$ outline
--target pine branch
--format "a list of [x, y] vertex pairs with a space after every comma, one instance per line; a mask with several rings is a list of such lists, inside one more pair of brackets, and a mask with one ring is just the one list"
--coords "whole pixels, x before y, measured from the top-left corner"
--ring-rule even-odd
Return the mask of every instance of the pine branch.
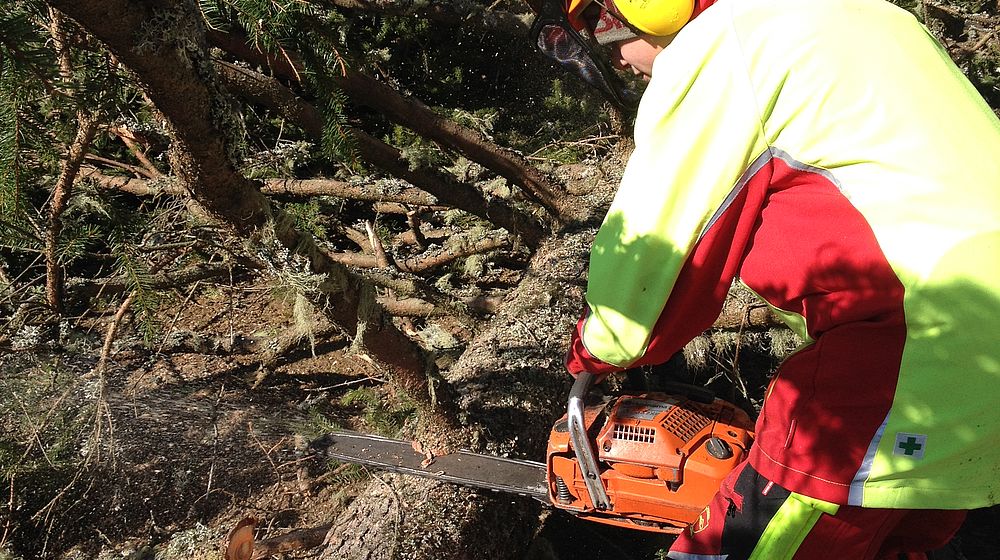
[[[513, 208], [502, 200], [496, 199], [489, 200], [477, 190], [444, 175], [430, 170], [413, 171], [397, 149], [358, 130], [354, 130], [353, 135], [358, 148], [359, 156], [376, 166], [428, 192], [444, 203], [471, 213], [498, 225], [522, 237], [529, 246], [535, 247], [544, 238], [545, 230], [534, 218]], [[221, 78], [231, 92], [253, 102], [259, 103], [271, 108], [297, 124], [314, 137], [321, 137], [323, 133], [322, 119], [315, 107], [301, 99], [274, 79], [245, 68], [218, 61], [216, 67]]]
[[519, 187], [530, 198], [540, 205], [559, 222], [565, 222], [575, 218], [579, 213], [564, 192], [541, 175], [536, 169], [516, 155], [509, 153], [486, 139], [479, 133], [437, 114], [418, 100], [405, 98], [383, 83], [358, 72], [350, 71], [334, 82], [355, 102], [379, 111], [392, 121], [412, 129], [420, 135], [460, 152], [469, 159], [495, 172]]
[[528, 25], [523, 17], [509, 12], [491, 10], [475, 3], [443, 2], [424, 2], [389, 0], [311, 0], [321, 5], [342, 9], [371, 12], [388, 15], [417, 17], [452, 26], [458, 26], [479, 32], [487, 31], [520, 36], [527, 33]]
[[[475, 131], [439, 116], [419, 100], [406, 98], [388, 86], [354, 70], [346, 69], [342, 75], [330, 76], [334, 85], [342, 89], [355, 103], [375, 109], [394, 122], [410, 128], [422, 136], [452, 148], [517, 185], [529, 197], [541, 205], [560, 223], [579, 217], [579, 209], [574, 208], [565, 193], [524, 160], [491, 142]], [[291, 57], [287, 61], [253, 48], [237, 34], [212, 31], [207, 34], [213, 45], [248, 62], [272, 68], [280, 78], [294, 82], [300, 73], [301, 63], [298, 56]]]

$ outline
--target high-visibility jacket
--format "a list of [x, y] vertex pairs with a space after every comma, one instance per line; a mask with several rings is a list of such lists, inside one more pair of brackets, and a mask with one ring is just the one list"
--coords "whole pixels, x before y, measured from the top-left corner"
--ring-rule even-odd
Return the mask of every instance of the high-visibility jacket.
[[577, 327], [566, 363], [571, 372], [605, 373], [637, 365], [663, 362], [714, 322], [734, 277], [762, 297], [807, 343], [781, 365], [767, 392], [750, 461], [762, 475], [797, 493], [834, 503], [887, 508], [972, 508], [1000, 502], [1000, 171], [1000, 121], [925, 28], [908, 13], [882, 0], [720, 0], [681, 30], [657, 57], [637, 115], [634, 150], [613, 203], [592, 247], [586, 314]]

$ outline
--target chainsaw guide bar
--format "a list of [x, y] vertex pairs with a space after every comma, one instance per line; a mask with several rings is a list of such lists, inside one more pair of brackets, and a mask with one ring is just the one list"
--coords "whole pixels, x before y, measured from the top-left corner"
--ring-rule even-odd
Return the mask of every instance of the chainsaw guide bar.
[[415, 450], [413, 443], [348, 431], [333, 432], [312, 443], [311, 448], [335, 460], [477, 488], [529, 496], [581, 519], [638, 530], [677, 534], [697, 520], [720, 488], [723, 479], [746, 458], [753, 441], [753, 423], [744, 410], [713, 395], [702, 388], [677, 385], [668, 393], [651, 392], [600, 399], [588, 403], [585, 398], [596, 376], [581, 371], [569, 393], [566, 414], [552, 425], [544, 463], [460, 451], [438, 457]]
[[374, 467], [383, 470], [428, 478], [471, 487], [518, 494], [536, 499], [544, 503], [549, 503], [546, 479], [546, 468], [544, 463], [485, 455], [464, 451], [428, 458], [414, 450], [411, 442], [348, 431], [339, 431], [330, 433], [311, 443], [311, 447], [332, 459]]

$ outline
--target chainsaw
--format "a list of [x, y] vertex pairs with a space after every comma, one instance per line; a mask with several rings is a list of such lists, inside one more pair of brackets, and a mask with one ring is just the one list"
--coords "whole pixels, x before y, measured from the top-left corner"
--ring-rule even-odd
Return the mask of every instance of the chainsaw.
[[580, 373], [569, 394], [567, 413], [551, 427], [545, 463], [472, 453], [464, 451], [433, 457], [417, 452], [409, 442], [345, 431], [326, 434], [311, 446], [332, 459], [474, 487], [525, 495], [586, 520], [647, 531], [677, 533], [696, 520], [715, 494], [723, 478], [745, 458], [753, 439], [753, 425], [748, 415], [738, 406], [716, 398], [705, 389], [686, 386], [677, 391], [624, 395], [591, 404], [584, 402], [595, 378], [591, 373]]

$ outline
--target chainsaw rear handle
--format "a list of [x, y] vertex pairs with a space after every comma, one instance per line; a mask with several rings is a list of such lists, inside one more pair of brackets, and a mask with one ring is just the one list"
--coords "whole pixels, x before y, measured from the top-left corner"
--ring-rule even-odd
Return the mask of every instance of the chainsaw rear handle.
[[594, 382], [595, 376], [589, 372], [579, 372], [569, 394], [567, 412], [568, 427], [576, 459], [583, 476], [588, 494], [595, 508], [602, 511], [611, 509], [610, 501], [601, 480], [594, 449], [587, 434], [584, 412], [584, 400]]

